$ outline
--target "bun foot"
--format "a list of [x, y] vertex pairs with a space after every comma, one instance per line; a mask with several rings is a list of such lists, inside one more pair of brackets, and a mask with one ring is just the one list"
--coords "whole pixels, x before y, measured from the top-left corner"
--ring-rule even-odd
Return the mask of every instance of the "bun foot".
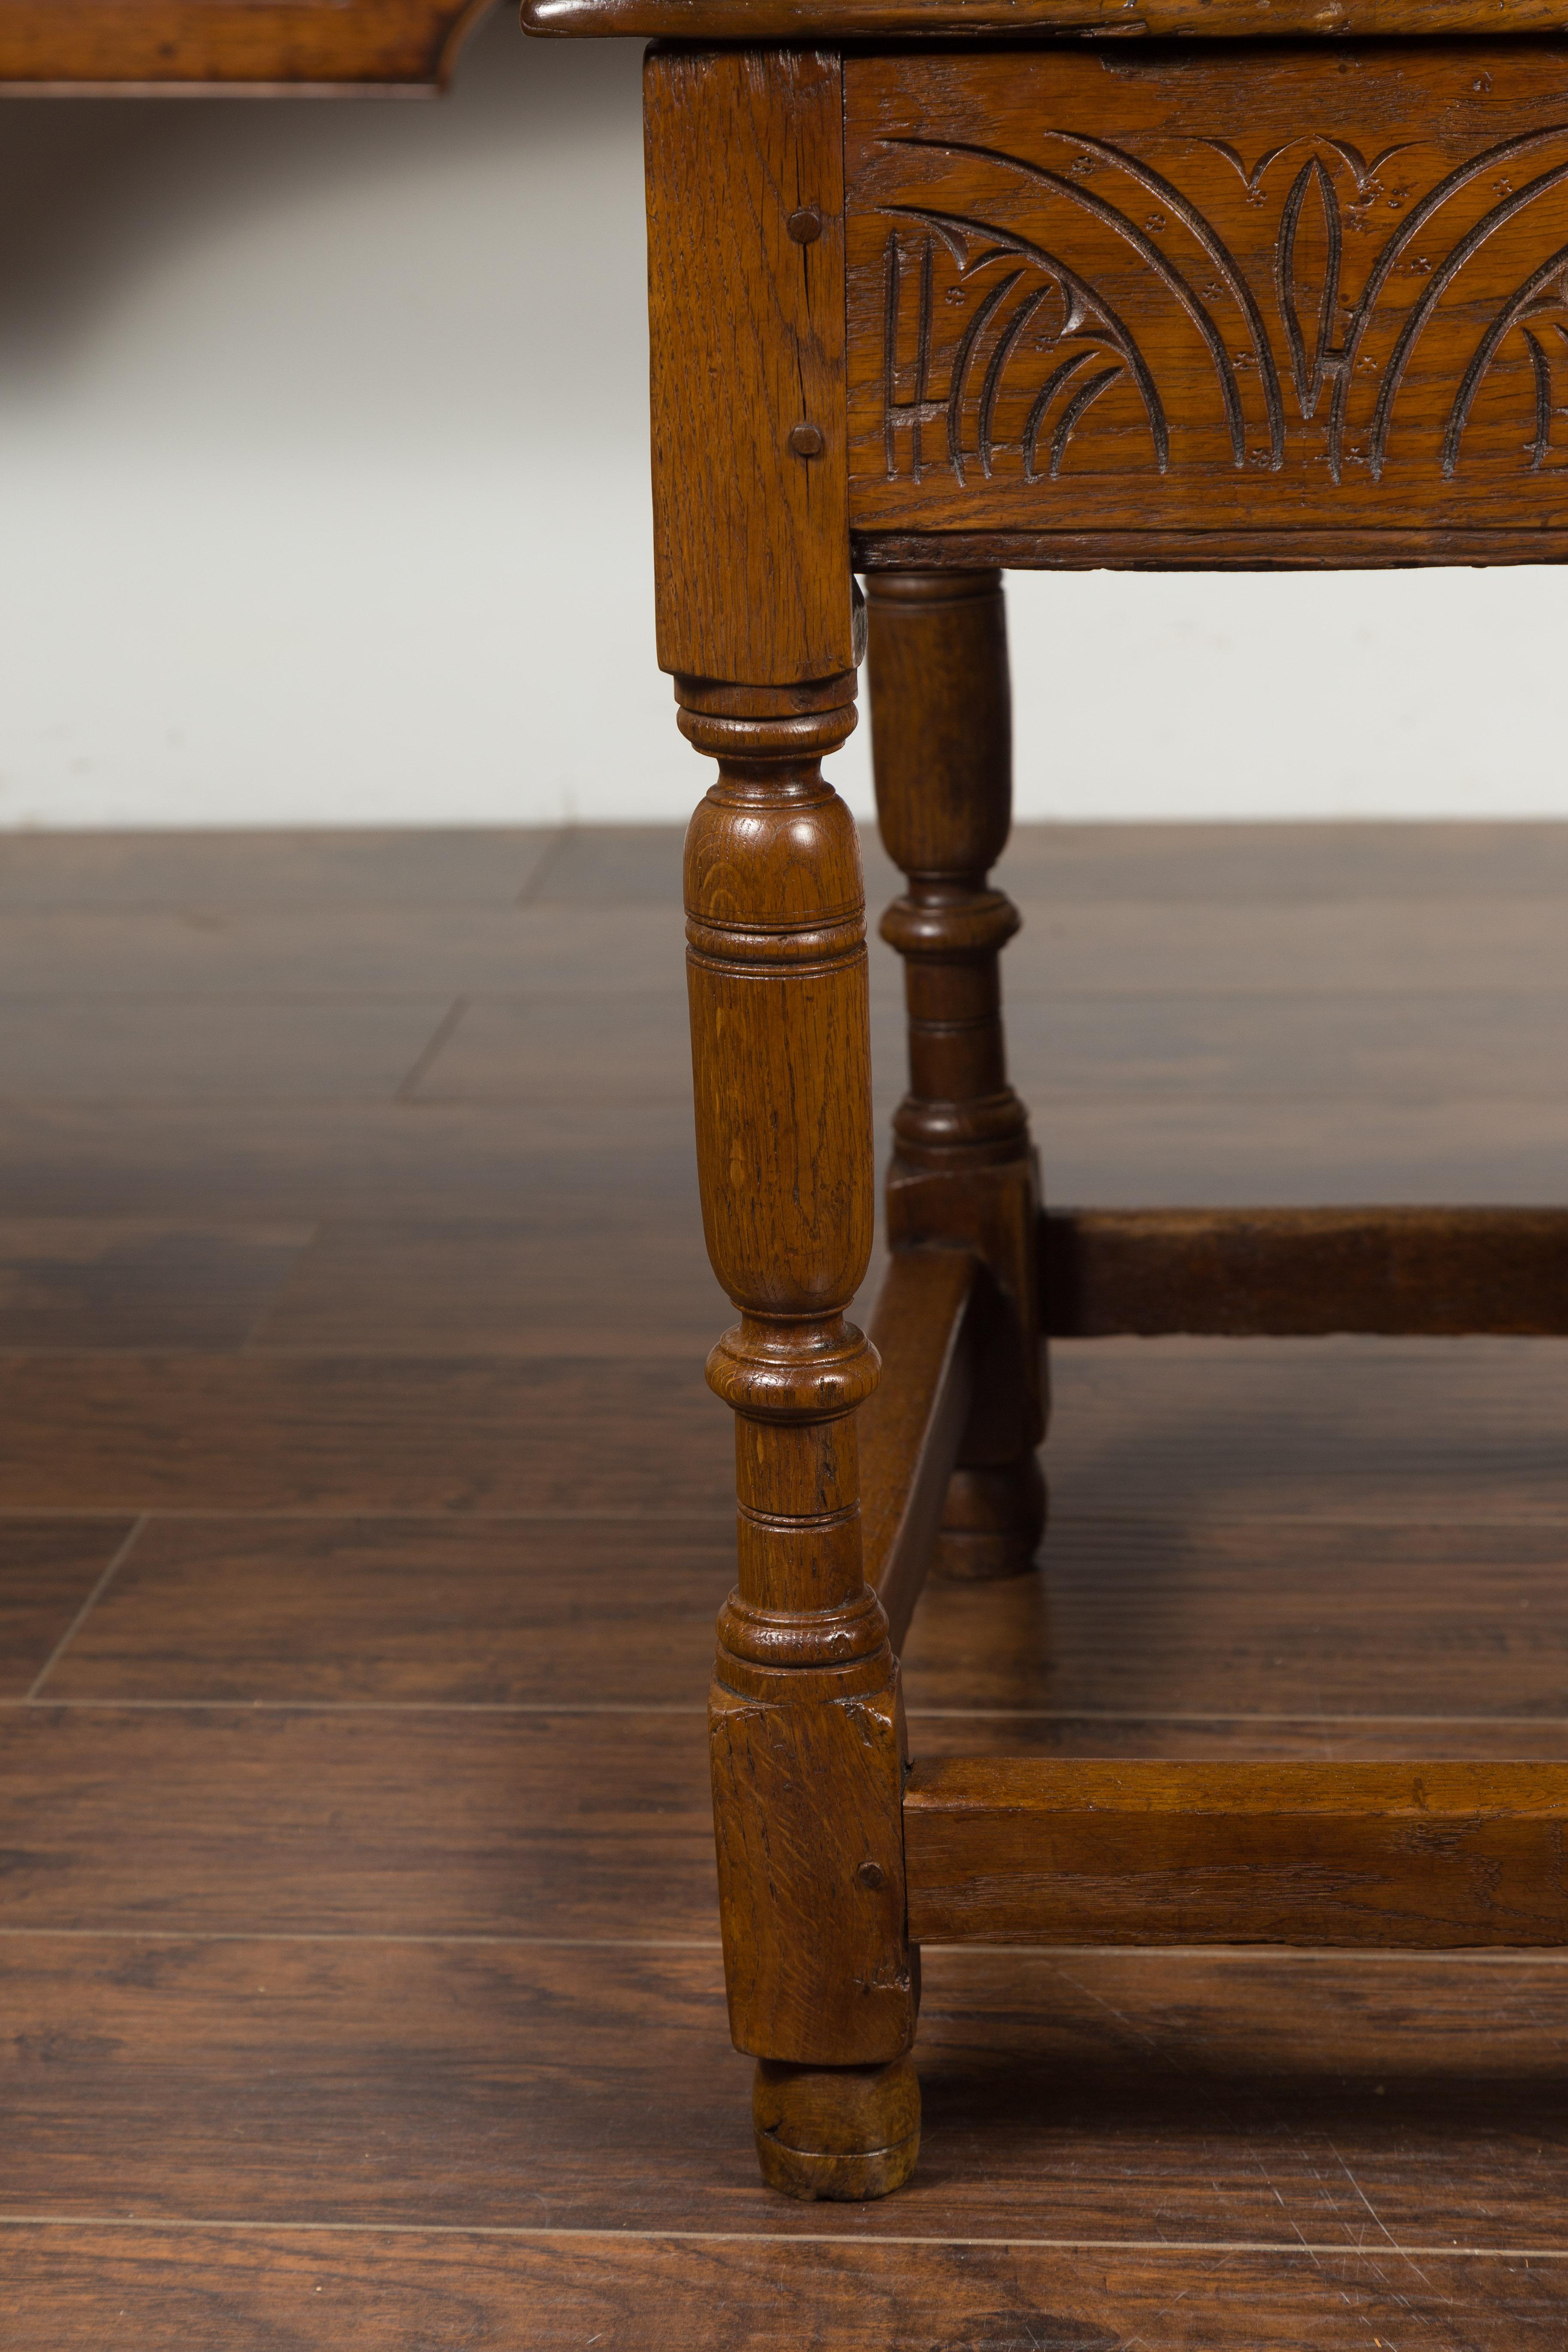
[[919, 2153], [921, 2106], [918, 2076], [908, 2055], [884, 2065], [859, 2068], [812, 2068], [763, 2060], [757, 2064], [752, 2100], [756, 2148], [766, 2185], [798, 2200], [860, 2201], [882, 2198], [906, 2184], [914, 2171]]
[[951, 1478], [932, 1563], [932, 1574], [947, 1581], [997, 1580], [1027, 1573], [1033, 1569], [1047, 1517], [1047, 1489], [1037, 1458], [1032, 1451], [1008, 1465], [955, 1469]]

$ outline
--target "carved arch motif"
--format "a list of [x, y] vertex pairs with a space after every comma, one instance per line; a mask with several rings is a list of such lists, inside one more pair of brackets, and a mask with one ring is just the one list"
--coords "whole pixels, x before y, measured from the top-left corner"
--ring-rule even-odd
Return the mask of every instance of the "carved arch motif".
[[[1400, 441], [1402, 396], [1442, 318], [1445, 418], [1433, 458], [1447, 481], [1468, 462], [1466, 437], [1483, 384], [1500, 362], [1523, 382], [1525, 436], [1505, 462], [1532, 473], [1568, 465], [1568, 443], [1553, 452], [1557, 370], [1568, 364], [1568, 240], [1509, 278], [1511, 258], [1544, 226], [1560, 234], [1568, 215], [1547, 200], [1568, 189], [1568, 124], [1554, 122], [1489, 142], [1418, 189], [1422, 141], [1395, 141], [1368, 158], [1351, 140], [1310, 131], [1268, 147], [1250, 163], [1226, 140], [1184, 138], [1160, 163], [1113, 142], [1047, 126], [1037, 131], [1047, 162], [965, 141], [900, 134], [879, 143], [915, 164], [906, 194], [883, 196], [883, 442], [887, 480], [945, 465], [958, 486], [1015, 460], [1026, 484], [1058, 481], [1106, 394], [1134, 393], [1144, 424], [1142, 457], [1132, 449], [1123, 405], [1111, 462], [1163, 475], [1181, 463], [1178, 409], [1214, 428], [1232, 467], [1278, 473], [1306, 427], [1334, 486], [1355, 466], [1379, 484]], [[1202, 151], [1224, 162], [1238, 184], [1246, 232], [1238, 236], [1216, 203], [1213, 166], [1201, 173], [1205, 205], [1182, 186], [1183, 162]], [[1200, 399], [1157, 314], [1172, 304], [1206, 358], [1207, 394]], [[944, 301], [969, 311], [962, 328], [944, 337], [936, 282], [938, 261], [952, 266]], [[1478, 310], [1485, 320], [1460, 361], [1454, 338]], [[912, 373], [905, 348], [910, 301], [917, 311]], [[957, 202], [941, 202], [948, 164]], [[1122, 249], [1119, 265], [1107, 265], [1108, 236]], [[1075, 244], [1073, 224], [1096, 233]]]

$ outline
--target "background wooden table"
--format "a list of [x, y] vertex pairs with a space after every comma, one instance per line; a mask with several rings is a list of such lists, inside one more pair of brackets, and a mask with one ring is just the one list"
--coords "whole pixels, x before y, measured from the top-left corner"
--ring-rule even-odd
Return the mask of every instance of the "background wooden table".
[[0, 95], [140, 94], [226, 92], [353, 94], [380, 87], [433, 93], [448, 80], [462, 39], [494, 0], [0, 0]]

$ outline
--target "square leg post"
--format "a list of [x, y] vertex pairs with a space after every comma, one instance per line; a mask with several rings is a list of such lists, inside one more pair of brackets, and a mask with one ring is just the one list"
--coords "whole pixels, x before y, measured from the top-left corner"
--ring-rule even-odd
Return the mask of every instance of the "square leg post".
[[841, 69], [837, 58], [805, 50], [651, 51], [646, 69], [655, 525], [660, 665], [674, 676], [683, 733], [720, 771], [690, 824], [684, 864], [693, 1066], [702, 1215], [711, 1262], [741, 1318], [711, 1352], [708, 1380], [736, 1416], [738, 1583], [721, 1616], [710, 1725], [728, 2007], [735, 2045], [758, 2060], [752, 2110], [763, 2178], [795, 2198], [876, 2198], [909, 2178], [919, 2147], [919, 2091], [910, 2060], [918, 1989], [907, 1930], [901, 1808], [906, 1762], [897, 1668], [882, 1606], [863, 1575], [856, 1413], [878, 1379], [877, 1352], [844, 1316], [870, 1255], [874, 1190], [864, 898], [856, 827], [819, 767], [853, 729], [857, 646], [847, 516]]
[[1039, 1324], [1037, 1171], [1025, 1108], [1006, 1079], [999, 971], [999, 951], [1018, 928], [1017, 909], [987, 879], [1006, 842], [1011, 818], [1011, 711], [1001, 572], [875, 572], [868, 579], [873, 754], [882, 840], [909, 883], [883, 917], [882, 936], [905, 958], [910, 1088], [894, 1117], [895, 1150], [888, 1183], [888, 1232], [893, 1248], [960, 1244], [980, 1255], [991, 1273], [973, 1409], [949, 1490], [933, 1569], [941, 1575], [978, 1580], [1018, 1574], [1032, 1566], [1046, 1517], [1045, 1489], [1036, 1452], [1044, 1432], [1047, 1392]]

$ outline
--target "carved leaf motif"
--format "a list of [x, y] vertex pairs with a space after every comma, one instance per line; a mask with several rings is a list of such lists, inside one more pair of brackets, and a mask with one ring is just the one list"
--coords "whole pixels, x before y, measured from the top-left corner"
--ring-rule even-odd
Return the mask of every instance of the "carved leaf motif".
[[[1127, 244], [1178, 304], [1201, 335], [1215, 373], [1236, 466], [1245, 463], [1245, 423], [1235, 363], [1208, 303], [1148, 232], [1113, 203], [1082, 184], [1091, 168], [1101, 163], [1128, 174], [1143, 194], [1159, 197], [1194, 238], [1247, 317], [1253, 355], [1260, 370], [1268, 399], [1274, 461], [1279, 463], [1283, 435], [1276, 370], [1256, 300], [1214, 229], [1169, 180], [1103, 142], [1047, 131], [1047, 139], [1062, 139], [1080, 152], [1066, 173], [969, 143], [906, 140], [895, 143], [942, 154], [973, 157], [1016, 172], [1084, 212]], [[952, 242], [953, 230], [1001, 241], [1027, 253], [1065, 284], [1074, 275], [1062, 261], [982, 220], [890, 206], [927, 219]], [[995, 253], [984, 251], [973, 261], [957, 246], [962, 268], [980, 269]], [[1089, 305], [1110, 320], [1109, 305], [1080, 280]], [[954, 444], [954, 462], [962, 479], [962, 454]], [[1127, 336], [1119, 320], [1114, 330], [1119, 341]], [[1163, 472], [1167, 454], [1161, 452], [1159, 467]]]
[[[879, 222], [884, 243], [880, 444], [889, 485], [941, 473], [960, 491], [1013, 479], [1049, 496], [1053, 487], [1197, 473], [1290, 474], [1319, 502], [1330, 488], [1378, 486], [1393, 464], [1405, 478], [1568, 472], [1552, 452], [1556, 375], [1568, 362], [1568, 122], [1503, 119], [1466, 153], [1454, 136], [1381, 139], [1323, 125], [1266, 140], [1252, 152], [1202, 131], [1167, 129], [1175, 101], [1162, 98], [1146, 141], [1085, 133], [1062, 118], [1027, 121], [1024, 152], [963, 136], [986, 110], [952, 106], [953, 137], [914, 105], [869, 142], [859, 199]], [[1115, 106], [1093, 89], [1084, 113], [1103, 129]]]
[[[1343, 234], [1334, 184], [1316, 153], [1300, 169], [1286, 199], [1277, 245], [1276, 272], [1279, 303], [1289, 342], [1293, 376], [1302, 417], [1313, 418], [1327, 377], [1339, 372], [1344, 355], [1332, 348], [1333, 324], [1338, 306]], [[1321, 209], [1326, 249], [1322, 257], [1322, 283], [1314, 311], [1305, 323], [1302, 315], [1306, 299], [1297, 274], [1297, 255], [1302, 212], [1310, 194]]]
[[[1552, 408], [1551, 363], [1541, 341], [1522, 322], [1544, 316], [1553, 306], [1568, 308], [1568, 245], [1551, 256], [1504, 303], [1483, 335], [1456, 394], [1443, 442], [1442, 463], [1446, 478], [1451, 478], [1457, 467], [1462, 440], [1477, 392], [1514, 328], [1520, 328], [1530, 354], [1534, 393], [1534, 433], [1530, 447], [1531, 471], [1541, 472], [1548, 460]], [[1557, 335], [1568, 341], [1562, 324], [1557, 324]]]
[[[908, 428], [913, 478], [918, 481], [928, 458], [923, 429], [940, 420], [945, 427], [945, 460], [962, 486], [972, 454], [989, 479], [1000, 455], [1021, 455], [1026, 480], [1039, 478], [1039, 445], [1057, 399], [1089, 359], [1110, 352], [1115, 363], [1073, 389], [1050, 433], [1046, 474], [1055, 479], [1078, 421], [1124, 373], [1143, 402], [1156, 467], [1163, 472], [1169, 459], [1169, 432], [1163, 404], [1145, 358], [1120, 317], [1092, 287], [1058, 257], [1030, 241], [972, 219], [904, 206], [894, 208], [926, 230], [914, 246], [893, 229], [885, 247], [884, 345], [884, 444], [889, 480], [899, 475], [901, 431]], [[932, 392], [934, 258], [939, 240], [956, 263], [961, 286], [981, 281], [1000, 260], [1019, 263], [989, 282], [951, 354], [945, 396]], [[996, 404], [1011, 362], [1043, 309], [1054, 301], [1057, 317], [1035, 343], [1048, 353], [1076, 341], [1079, 346], [1054, 366], [1033, 401], [1017, 442], [1004, 441], [995, 431]], [[903, 395], [900, 333], [906, 278], [913, 275], [918, 306], [912, 397]], [[998, 319], [1007, 296], [1022, 284], [1026, 290], [1014, 309]], [[976, 428], [972, 447], [967, 438], [967, 415], [973, 405]]]

